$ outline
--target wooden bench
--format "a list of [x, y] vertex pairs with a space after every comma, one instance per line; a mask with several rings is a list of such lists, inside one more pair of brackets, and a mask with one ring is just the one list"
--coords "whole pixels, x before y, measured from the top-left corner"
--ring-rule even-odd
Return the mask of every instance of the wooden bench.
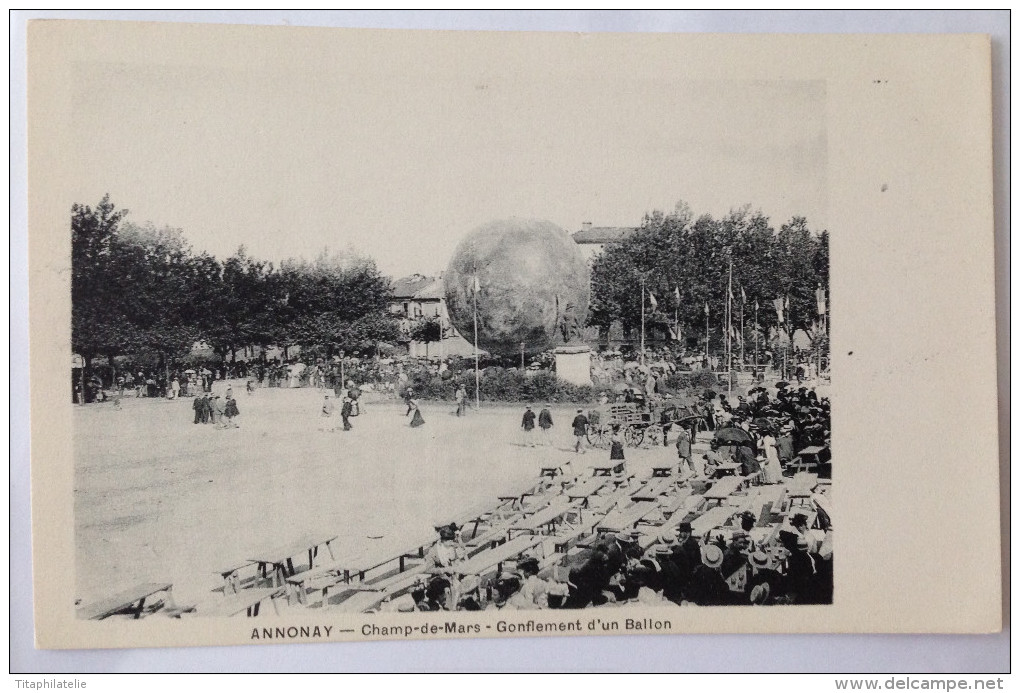
[[570, 501], [581, 500], [583, 506], [588, 506], [590, 498], [608, 484], [609, 480], [605, 478], [591, 478], [568, 489], [564, 493]]
[[635, 501], [657, 501], [659, 497], [665, 494], [671, 489], [675, 488], [675, 480], [671, 477], [659, 477], [653, 476], [629, 494], [631, 499]]
[[508, 526], [508, 538], [513, 538], [515, 532], [521, 532], [536, 533], [555, 524], [575, 508], [570, 500], [561, 496], [561, 500], [551, 503], [540, 511], [530, 515]]
[[823, 462], [822, 457], [827, 450], [824, 446], [809, 446], [798, 452], [796, 456], [787, 468], [795, 473], [800, 472], [817, 471]]
[[160, 582], [158, 583], [140, 583], [113, 596], [80, 608], [76, 610], [77, 618], [91, 620], [101, 620], [118, 613], [125, 612], [131, 613], [135, 619], [141, 618], [147, 598], [162, 592], [166, 593], [165, 603], [172, 605], [172, 583]]
[[722, 478], [715, 482], [711, 488], [703, 494], [704, 501], [707, 508], [711, 504], [720, 505], [741, 488], [743, 481], [743, 477], [738, 477], [733, 476]]
[[[253, 556], [249, 560], [256, 563], [262, 578], [272, 580], [274, 587], [282, 587], [285, 583], [286, 578], [295, 575], [298, 571], [294, 568], [293, 558], [307, 553], [309, 569], [314, 568], [320, 546], [326, 546], [332, 560], [336, 560], [331, 544], [339, 536], [333, 535], [320, 537], [309, 537], [283, 547], [259, 551], [257, 556]], [[273, 570], [271, 578], [268, 573], [271, 565]]]
[[615, 460], [610, 464], [596, 464], [591, 467], [592, 473], [592, 477], [611, 477], [613, 476], [624, 468], [624, 460]]
[[[214, 572], [220, 575], [223, 581], [222, 591], [224, 595], [231, 594], [235, 594], [248, 585], [253, 585], [259, 581], [257, 565], [254, 561], [246, 560], [242, 560], [220, 569]], [[242, 577], [241, 572], [250, 568], [252, 572], [250, 576]]]
[[268, 599], [272, 602], [275, 614], [279, 615], [279, 608], [276, 599], [286, 595], [286, 588], [255, 588], [242, 590], [236, 594], [229, 595], [213, 603], [207, 608], [203, 607], [198, 610], [198, 615], [216, 617], [232, 617], [244, 613], [249, 617], [255, 617], [259, 615], [261, 603]]
[[622, 510], [617, 510], [608, 514], [598, 525], [597, 532], [601, 534], [621, 532], [635, 528], [647, 515], [658, 509], [655, 503], [644, 501]]
[[692, 531], [692, 535], [696, 537], [702, 537], [713, 529], [725, 524], [732, 514], [732, 508], [726, 507], [714, 507], [697, 517], [691, 520]]
[[503, 563], [520, 555], [540, 545], [542, 541], [541, 537], [534, 535], [522, 535], [503, 544], [494, 549], [484, 551], [451, 568], [463, 576], [472, 575], [481, 576], [494, 569], [497, 573], [501, 571]]

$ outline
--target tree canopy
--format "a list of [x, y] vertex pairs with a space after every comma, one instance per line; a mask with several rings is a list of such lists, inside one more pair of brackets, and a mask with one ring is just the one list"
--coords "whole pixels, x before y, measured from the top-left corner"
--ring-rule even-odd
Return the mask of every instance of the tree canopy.
[[196, 342], [203, 341], [224, 357], [244, 347], [299, 346], [331, 356], [336, 352], [361, 353], [374, 350], [377, 342], [396, 338], [397, 322], [385, 312], [392, 288], [372, 260], [351, 253], [331, 254], [326, 250], [312, 262], [291, 258], [276, 268], [270, 263], [250, 257], [243, 246], [223, 262], [205, 253], [194, 253], [180, 229], [124, 221], [128, 210], [117, 210], [106, 195], [96, 208], [77, 204], [72, 207], [72, 346], [88, 362], [97, 355], [110, 357], [143, 352], [157, 355], [161, 360], [174, 360], [186, 354]]
[[756, 302], [759, 306], [758, 321], [763, 331], [776, 327], [779, 319], [773, 302], [777, 297], [789, 301], [784, 330], [811, 329], [817, 319], [816, 290], [820, 285], [828, 293], [828, 233], [811, 231], [804, 217], [796, 217], [776, 230], [760, 211], [752, 211], [749, 206], [734, 210], [720, 220], [705, 214], [695, 218], [688, 206], [681, 201], [670, 214], [657, 211], [647, 215], [638, 231], [621, 241], [609, 244], [592, 265], [592, 297], [588, 323], [605, 330], [616, 320], [628, 331], [641, 326], [641, 284], [656, 298], [657, 310], [646, 303], [646, 325], [672, 327], [675, 318], [684, 333], [701, 336], [705, 334], [705, 308], [707, 304], [712, 333], [718, 334], [726, 310], [730, 263], [732, 267], [733, 310], [738, 313], [742, 304], [749, 321]]

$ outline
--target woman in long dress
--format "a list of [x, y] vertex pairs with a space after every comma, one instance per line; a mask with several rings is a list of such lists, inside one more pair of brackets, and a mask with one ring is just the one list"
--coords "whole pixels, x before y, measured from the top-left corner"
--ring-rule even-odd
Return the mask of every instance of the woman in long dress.
[[610, 461], [616, 463], [611, 470], [616, 478], [621, 478], [625, 475], [626, 466], [624, 452], [624, 443], [621, 437], [618, 426], [614, 428], [611, 438], [610, 455]]
[[412, 419], [410, 423], [411, 427], [421, 427], [425, 422], [422, 416], [418, 405], [415, 400], [409, 400], [408, 403], [409, 410], [408, 414], [413, 413]]
[[769, 484], [775, 484], [782, 482], [783, 472], [781, 463], [779, 458], [777, 446], [777, 441], [771, 430], [766, 430], [760, 442], [766, 460], [763, 470], [764, 483]]

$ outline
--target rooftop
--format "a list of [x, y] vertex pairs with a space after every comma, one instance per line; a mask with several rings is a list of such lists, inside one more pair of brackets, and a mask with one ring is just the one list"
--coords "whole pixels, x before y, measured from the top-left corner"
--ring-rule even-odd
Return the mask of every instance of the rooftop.
[[418, 274], [414, 274], [406, 277], [393, 281], [393, 299], [398, 300], [414, 298], [417, 293], [422, 289], [437, 281], [432, 277], [428, 277]]

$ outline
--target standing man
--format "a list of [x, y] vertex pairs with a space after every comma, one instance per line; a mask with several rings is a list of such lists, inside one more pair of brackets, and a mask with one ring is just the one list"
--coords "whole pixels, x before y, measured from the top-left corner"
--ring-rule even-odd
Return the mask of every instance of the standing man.
[[584, 454], [583, 443], [589, 423], [588, 419], [584, 414], [582, 409], [578, 409], [575, 417], [572, 422], [573, 433], [575, 437], [575, 453], [579, 453]]
[[522, 428], [524, 431], [524, 439], [529, 447], [535, 447], [533, 436], [533, 431], [535, 427], [535, 421], [536, 417], [529, 404], [527, 407], [522, 419]]
[[692, 461], [692, 448], [690, 435], [686, 428], [682, 427], [678, 427], [678, 437], [676, 442], [676, 446], [679, 460], [679, 473], [681, 477], [685, 476], [685, 466], [692, 474], [696, 474]]
[[544, 445], [548, 446], [552, 445], [550, 434], [550, 430], [553, 425], [550, 409], [550, 405], [547, 403], [540, 412], [538, 418], [538, 423], [542, 433]]
[[198, 395], [193, 399], [194, 419], [194, 424], [203, 423], [204, 401], [204, 395]]
[[465, 412], [467, 394], [463, 384], [459, 384], [456, 393], [457, 411], [456, 413], [458, 417], [462, 416]]
[[349, 418], [352, 414], [353, 409], [351, 397], [345, 397], [341, 409], [341, 416], [343, 423], [343, 427], [344, 431], [349, 431], [353, 429], [349, 421]]

